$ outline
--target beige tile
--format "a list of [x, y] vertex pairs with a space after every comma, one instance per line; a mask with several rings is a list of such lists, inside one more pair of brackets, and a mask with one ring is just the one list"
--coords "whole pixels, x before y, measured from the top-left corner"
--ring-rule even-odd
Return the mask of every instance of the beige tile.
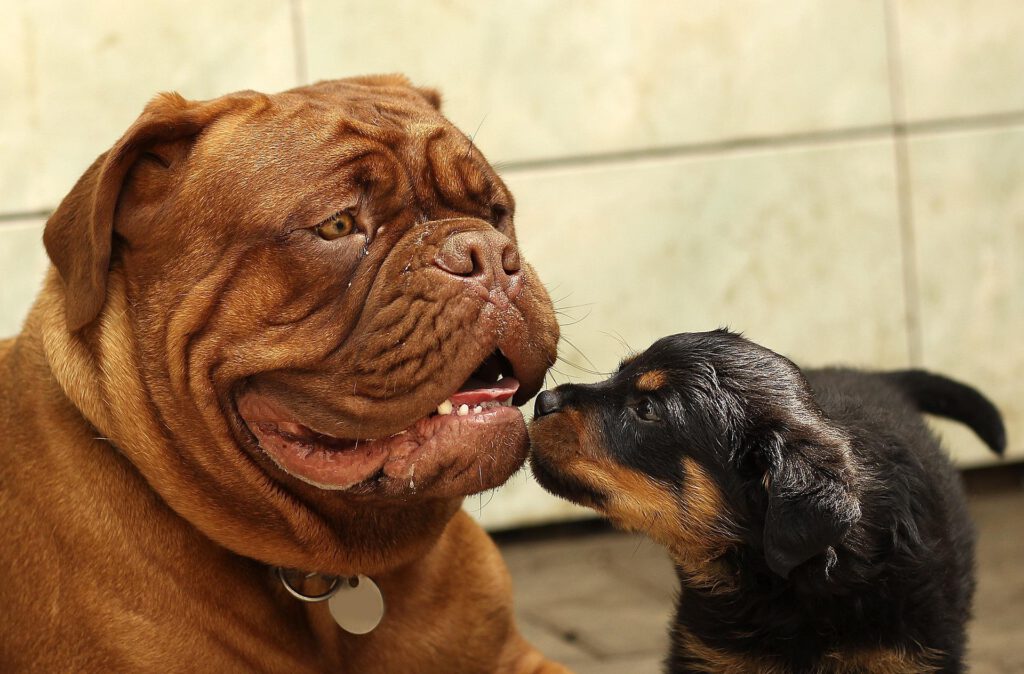
[[42, 280], [49, 263], [42, 242], [43, 220], [23, 220], [11, 222], [0, 222], [0, 268], [3, 274], [3, 280], [0, 284], [0, 339], [18, 334], [25, 317], [41, 286]]
[[581, 368], [609, 372], [628, 351], [618, 338], [640, 351], [661, 335], [728, 325], [804, 364], [840, 363], [884, 366], [905, 364], [906, 352], [900, 246], [891, 145], [888, 141], [635, 163], [570, 172], [544, 171], [507, 176], [519, 203], [517, 221], [523, 248], [567, 316], [564, 333], [580, 351], [563, 342], [561, 356], [568, 361], [552, 379], [595, 379]]
[[[7, 7], [5, 20], [0, 21], [0, 79], [3, 91], [0, 100], [0, 212], [33, 208], [32, 187], [38, 179], [42, 158], [39, 153], [33, 151], [39, 122], [40, 106], [36, 89], [37, 84], [33, 75], [34, 47], [24, 21], [17, 10]], [[19, 10], [26, 3], [18, 3]]]
[[147, 101], [159, 91], [177, 90], [187, 97], [206, 98], [244, 88], [275, 90], [295, 86], [295, 54], [288, 2], [281, 0], [230, 0], [184, 5], [172, 0], [139, 3], [103, 0], [81, 3], [44, 0], [15, 3], [6, 10], [0, 33], [0, 72], [4, 86], [0, 117], [0, 213], [53, 207], [96, 156], [107, 149], [137, 116]]
[[[548, 494], [533, 479], [525, 467], [500, 488], [483, 494], [471, 496], [464, 501], [463, 509], [490, 531], [495, 531], [518, 527], [538, 525], [556, 521], [568, 521], [595, 516], [593, 511], [579, 507]], [[524, 410], [529, 419], [531, 412]]]
[[1024, 88], [1020, 84], [1024, 66], [1024, 4], [1016, 0], [894, 0], [899, 35], [906, 108], [909, 120], [989, 113], [1024, 109]]
[[[910, 150], [916, 247], [919, 260], [924, 365], [977, 386], [997, 402], [1009, 421], [1010, 454], [1024, 458], [1024, 400], [1020, 396], [1024, 374], [1024, 197], [1024, 127], [920, 138], [910, 141]], [[992, 456], [965, 430], [945, 423], [943, 430], [955, 455], [965, 463], [989, 462]]]
[[483, 3], [470, 0], [386, 3], [369, 0], [309, 0], [305, 1], [310, 73], [313, 80], [369, 72], [405, 72], [422, 84], [440, 87], [445, 94], [447, 114], [468, 134], [481, 126], [476, 142], [492, 160], [503, 161], [602, 152], [889, 122], [883, 3], [858, 0], [814, 0], [677, 3], [636, 3], [619, 0], [552, 2], [540, 0]]

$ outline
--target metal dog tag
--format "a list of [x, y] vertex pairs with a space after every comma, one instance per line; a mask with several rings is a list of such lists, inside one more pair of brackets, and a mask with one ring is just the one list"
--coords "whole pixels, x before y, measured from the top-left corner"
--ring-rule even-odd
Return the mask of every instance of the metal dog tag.
[[359, 635], [368, 633], [377, 627], [383, 618], [385, 609], [382, 593], [373, 580], [366, 576], [358, 575], [341, 580], [341, 585], [328, 601], [328, 608], [335, 622], [344, 630], [350, 633]]

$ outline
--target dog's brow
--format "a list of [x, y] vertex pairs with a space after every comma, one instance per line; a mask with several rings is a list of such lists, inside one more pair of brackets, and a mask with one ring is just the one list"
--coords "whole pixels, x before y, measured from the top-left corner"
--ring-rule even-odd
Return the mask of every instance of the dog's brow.
[[664, 387], [667, 383], [667, 376], [664, 370], [650, 370], [640, 374], [635, 381], [635, 385], [638, 390], [645, 391], [654, 391]]

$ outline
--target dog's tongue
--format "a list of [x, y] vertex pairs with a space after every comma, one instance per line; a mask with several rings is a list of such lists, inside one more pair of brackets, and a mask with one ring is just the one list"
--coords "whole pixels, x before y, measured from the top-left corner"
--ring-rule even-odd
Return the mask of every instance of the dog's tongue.
[[494, 383], [487, 383], [471, 378], [455, 393], [448, 399], [455, 407], [465, 404], [470, 406], [493, 401], [502, 401], [512, 398], [520, 386], [519, 381], [511, 377], [505, 377]]

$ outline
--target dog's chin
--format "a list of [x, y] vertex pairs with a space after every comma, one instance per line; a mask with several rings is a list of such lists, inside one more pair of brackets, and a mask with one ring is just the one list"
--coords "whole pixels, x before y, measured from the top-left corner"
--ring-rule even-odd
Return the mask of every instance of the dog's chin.
[[567, 472], [560, 470], [556, 463], [535, 448], [530, 458], [530, 466], [533, 476], [542, 487], [554, 495], [565, 499], [578, 505], [591, 508], [603, 512], [606, 499], [604, 495], [582, 481]]

